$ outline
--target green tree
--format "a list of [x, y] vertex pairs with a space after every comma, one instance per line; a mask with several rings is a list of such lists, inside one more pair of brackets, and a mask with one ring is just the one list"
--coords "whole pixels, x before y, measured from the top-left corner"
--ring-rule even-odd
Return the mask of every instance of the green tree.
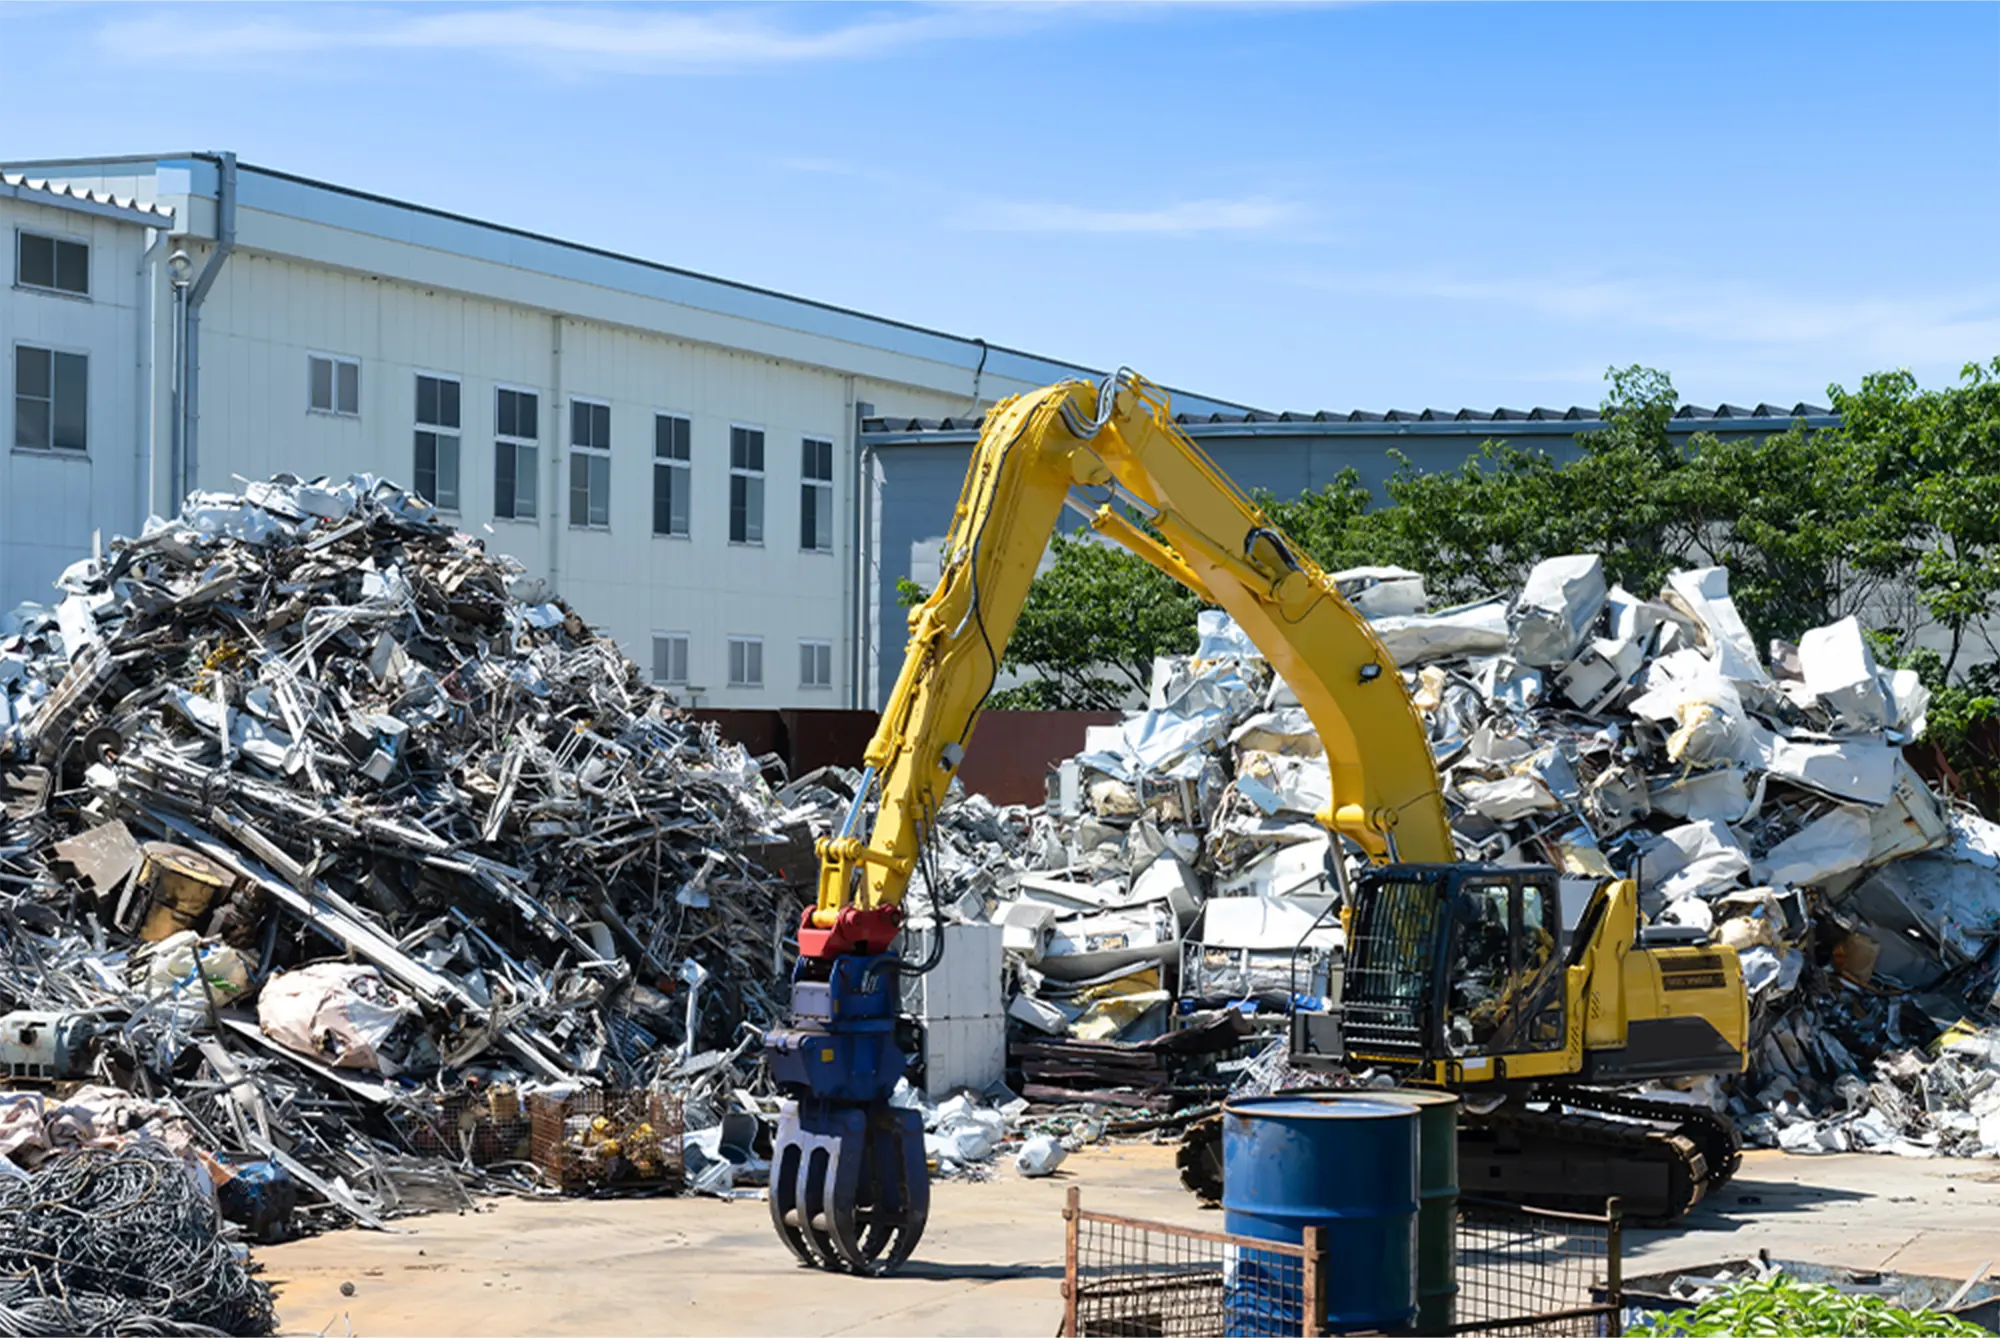
[[[1203, 605], [1196, 596], [1131, 553], [1086, 536], [1058, 534], [1051, 539], [1051, 564], [1035, 579], [1002, 659], [1003, 668], [1034, 675], [1023, 683], [993, 693], [988, 709], [1116, 710], [1150, 686], [1152, 660], [1159, 655], [1190, 653], [1196, 646], [1195, 616]], [[908, 607], [920, 602], [926, 593], [913, 582], [899, 582], [899, 602]]]
[[1347, 566], [1356, 561], [1399, 564], [1424, 573], [1435, 599], [1449, 603], [1516, 588], [1536, 561], [1577, 551], [1602, 553], [1610, 579], [1649, 592], [1672, 567], [1688, 537], [1669, 496], [1669, 482], [1688, 457], [1668, 432], [1677, 398], [1665, 374], [1634, 366], [1610, 372], [1604, 429], [1577, 437], [1579, 457], [1560, 463], [1541, 450], [1490, 440], [1454, 471], [1422, 472], [1404, 456], [1386, 487], [1390, 506], [1357, 514], [1343, 542], [1327, 549]]
[[1772, 436], [1726, 439], [1701, 431], [1678, 443], [1671, 432], [1678, 398], [1666, 373], [1635, 366], [1609, 371], [1602, 428], [1576, 437], [1578, 455], [1567, 462], [1505, 441], [1488, 441], [1457, 470], [1421, 473], [1405, 457], [1386, 488], [1391, 506], [1370, 510], [1358, 485], [1287, 503], [1267, 503], [1285, 528], [1325, 566], [1392, 563], [1422, 572], [1437, 602], [1473, 599], [1517, 588], [1537, 561], [1567, 553], [1598, 552], [1610, 581], [1650, 596], [1676, 568], [1722, 564], [1732, 569], [1732, 590], [1749, 626], [1759, 635], [1793, 637], [1875, 600], [1908, 561], [1904, 520], [1877, 505], [1884, 470], [1880, 449], [1799, 425]]
[[1894, 495], [1883, 497], [1879, 509], [1903, 525], [1906, 549], [1915, 553], [1913, 586], [1925, 613], [1950, 635], [1940, 674], [1948, 682], [1958, 668], [1968, 638], [1986, 620], [2000, 613], [2000, 357], [1987, 364], [1967, 363], [1957, 387], [1925, 392], [1906, 370], [1870, 375], [1852, 395], [1836, 385], [1830, 392], [1844, 420], [1843, 435], [1875, 468], [1877, 477]]
[[1384, 559], [1367, 549], [1362, 523], [1373, 501], [1368, 489], [1361, 483], [1358, 471], [1350, 467], [1340, 471], [1335, 480], [1316, 491], [1285, 499], [1263, 489], [1254, 493], [1254, 501], [1297, 548], [1329, 572], [1360, 565], [1380, 565]]

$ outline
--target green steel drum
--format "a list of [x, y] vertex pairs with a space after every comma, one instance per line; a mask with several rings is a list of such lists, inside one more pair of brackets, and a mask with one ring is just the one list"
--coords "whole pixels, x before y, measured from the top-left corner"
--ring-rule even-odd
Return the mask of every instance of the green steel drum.
[[1456, 1219], [1459, 1194], [1457, 1128], [1459, 1097], [1449, 1093], [1412, 1089], [1368, 1090], [1367, 1096], [1416, 1106], [1419, 1114], [1419, 1198], [1417, 1278], [1418, 1298], [1417, 1328], [1424, 1333], [1446, 1333], [1455, 1320], [1456, 1280]]

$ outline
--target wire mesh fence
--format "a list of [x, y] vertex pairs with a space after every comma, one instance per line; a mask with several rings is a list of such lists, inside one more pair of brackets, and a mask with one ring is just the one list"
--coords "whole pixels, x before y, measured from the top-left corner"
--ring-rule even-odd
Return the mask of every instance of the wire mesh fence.
[[658, 1090], [643, 1088], [609, 1090], [592, 1088], [561, 1095], [537, 1093], [528, 1100], [531, 1159], [551, 1183], [567, 1191], [610, 1188], [678, 1190], [683, 1182], [681, 1098]]
[[1612, 1200], [1604, 1217], [1544, 1211], [1466, 1198], [1461, 1202], [1456, 1241], [1458, 1295], [1453, 1333], [1528, 1331], [1538, 1335], [1614, 1335], [1620, 1332], [1622, 1227], [1616, 1200]]
[[[1062, 1335], [1072, 1338], [1234, 1338], [1238, 1335], [1316, 1335], [1326, 1331], [1326, 1285], [1338, 1262], [1326, 1260], [1319, 1228], [1306, 1228], [1306, 1240], [1295, 1245], [1086, 1211], [1072, 1187], [1064, 1213], [1067, 1234]], [[1550, 1212], [1468, 1199], [1461, 1203], [1456, 1239], [1457, 1291], [1450, 1333], [1505, 1332], [1562, 1335], [1618, 1335], [1621, 1331], [1621, 1224], [1615, 1201], [1603, 1217]]]
[[1319, 1232], [1309, 1227], [1305, 1244], [1293, 1245], [1082, 1211], [1078, 1191], [1072, 1187], [1064, 1214], [1067, 1231], [1064, 1332], [1070, 1338], [1221, 1338], [1225, 1335], [1299, 1335], [1319, 1332]]

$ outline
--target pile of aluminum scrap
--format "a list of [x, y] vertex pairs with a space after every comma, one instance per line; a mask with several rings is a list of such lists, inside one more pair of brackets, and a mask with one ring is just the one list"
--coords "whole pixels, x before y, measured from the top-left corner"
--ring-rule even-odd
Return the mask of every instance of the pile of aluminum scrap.
[[[1650, 919], [1691, 927], [1739, 951], [1753, 1002], [1753, 1071], [1734, 1085], [1702, 1084], [1683, 1097], [1730, 1106], [1756, 1139], [1772, 1143], [2000, 1153], [1999, 1068], [1937, 1039], [1989, 1027], [2000, 934], [2000, 827], [1944, 803], [1903, 759], [1902, 746], [1922, 736], [1927, 695], [1912, 671], [1880, 669], [1853, 618], [1759, 654], [1732, 603], [1725, 569], [1677, 572], [1649, 599], [1608, 584], [1594, 555], [1543, 562], [1517, 593], [1430, 613], [1418, 574], [1380, 567], [1334, 577], [1394, 654], [1426, 722], [1461, 858], [1557, 867], [1568, 929], [1602, 878], [1635, 876]], [[1342, 948], [1326, 832], [1313, 820], [1331, 792], [1322, 746], [1295, 698], [1226, 615], [1202, 613], [1197, 653], [1157, 661], [1148, 708], [1091, 731], [1085, 751], [1056, 769], [1046, 814], [998, 814], [1005, 864], [983, 894], [987, 917], [1005, 929], [1016, 1069], [1072, 1056], [1079, 1042], [1140, 1043], [1223, 1009], [1269, 1013], [1337, 995]], [[994, 856], [957, 850], [958, 865], [986, 876]], [[968, 918], [979, 908], [955, 889], [939, 903]]]
[[517, 1162], [510, 1124], [537, 1085], [660, 1086], [695, 1051], [726, 1050], [743, 1085], [754, 1071], [736, 1029], [781, 1015], [801, 891], [767, 868], [767, 857], [808, 849], [820, 809], [778, 800], [756, 759], [685, 716], [620, 653], [511, 560], [492, 555], [409, 493], [363, 476], [339, 484], [280, 477], [233, 494], [193, 494], [179, 515], [64, 571], [52, 606], [22, 606], [0, 623], [0, 1012], [0, 1073], [39, 1081], [86, 1077], [173, 1104], [213, 1152], [275, 1157], [318, 1199], [363, 1222], [463, 1194], [407, 1154], [436, 1150], [441, 1103], [486, 1123], [442, 1136], [468, 1180], [491, 1183], [475, 1166]]

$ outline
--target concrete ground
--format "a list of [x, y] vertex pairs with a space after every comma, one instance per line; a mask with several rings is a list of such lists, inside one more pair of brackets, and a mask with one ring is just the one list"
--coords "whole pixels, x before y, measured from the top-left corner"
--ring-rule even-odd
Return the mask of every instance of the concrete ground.
[[[1061, 1210], [1068, 1187], [1080, 1186], [1086, 1208], [1219, 1231], [1220, 1213], [1202, 1210], [1178, 1185], [1171, 1146], [1129, 1145], [1075, 1153], [1055, 1178], [1027, 1181], [1003, 1165], [990, 1183], [939, 1182], [918, 1256], [895, 1278], [865, 1281], [797, 1268], [774, 1235], [763, 1202], [703, 1199], [499, 1201], [481, 1212], [410, 1219], [400, 1234], [347, 1230], [257, 1251], [279, 1293], [280, 1322], [287, 1333], [357, 1334], [857, 1334], [1052, 1335], [1058, 1329], [1064, 1238]], [[1766, 1248], [1777, 1258], [1961, 1277], [2000, 1257], [2000, 1163], [1849, 1155], [1808, 1158], [1752, 1151], [1735, 1180], [1674, 1230], [1629, 1233], [1627, 1276], [1748, 1256]]]

